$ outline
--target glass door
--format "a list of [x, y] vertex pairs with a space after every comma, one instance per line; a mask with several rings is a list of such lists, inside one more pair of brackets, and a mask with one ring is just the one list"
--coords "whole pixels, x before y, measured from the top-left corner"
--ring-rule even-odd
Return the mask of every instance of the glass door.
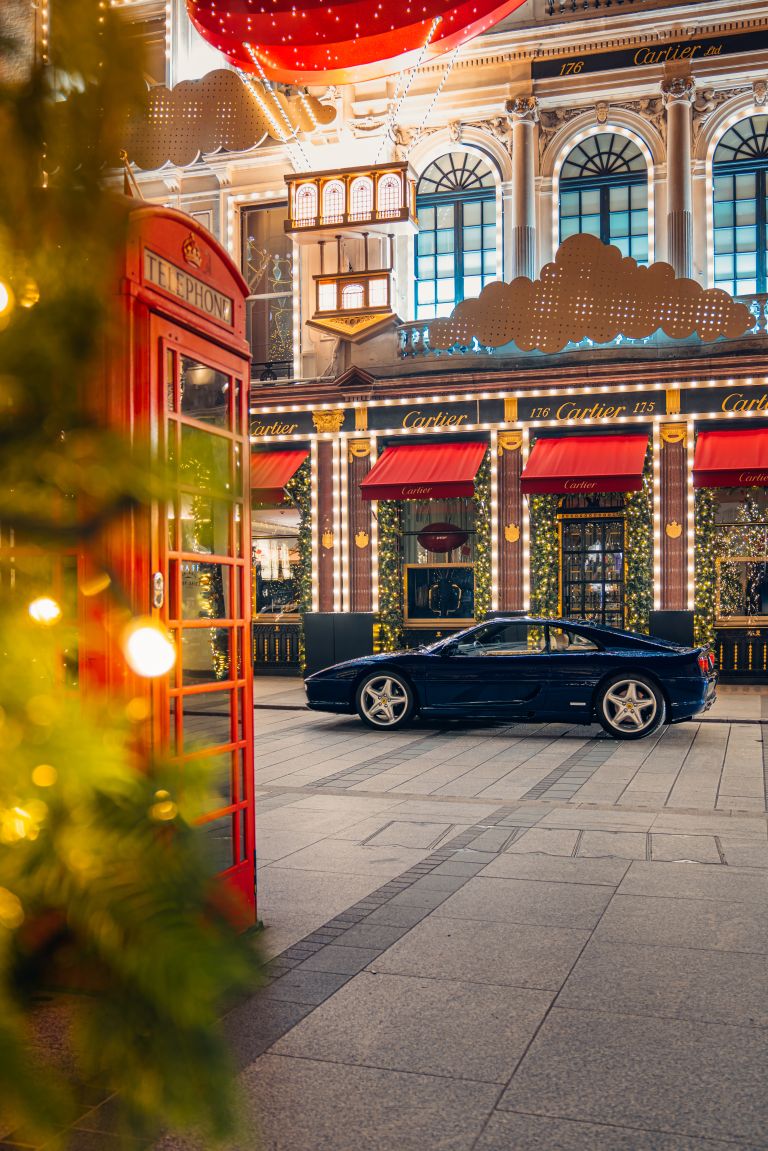
[[169, 752], [185, 761], [205, 759], [210, 767], [218, 799], [203, 821], [214, 866], [236, 885], [252, 907], [254, 900], [253, 728], [252, 683], [249, 673], [250, 643], [250, 547], [248, 393], [243, 361], [181, 331], [178, 341], [160, 343], [167, 451], [177, 481], [174, 499], [169, 503], [160, 532], [164, 554], [167, 622], [176, 642], [178, 657], [168, 691], [165, 739]]
[[562, 614], [567, 618], [592, 620], [611, 626], [624, 627], [624, 521], [622, 517], [563, 517], [561, 521], [561, 566]]

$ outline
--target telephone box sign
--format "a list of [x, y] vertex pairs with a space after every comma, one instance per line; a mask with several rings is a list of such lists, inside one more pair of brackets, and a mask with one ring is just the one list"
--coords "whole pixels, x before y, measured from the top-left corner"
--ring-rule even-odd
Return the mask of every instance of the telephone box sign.
[[144, 248], [144, 277], [145, 281], [176, 297], [188, 306], [193, 307], [213, 319], [230, 326], [233, 322], [232, 313], [232, 300], [207, 284], [149, 249]]

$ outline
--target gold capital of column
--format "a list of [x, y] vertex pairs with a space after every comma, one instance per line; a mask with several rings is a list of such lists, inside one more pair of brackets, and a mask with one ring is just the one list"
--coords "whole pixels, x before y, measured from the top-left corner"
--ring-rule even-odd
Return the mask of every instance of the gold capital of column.
[[348, 458], [349, 462], [356, 458], [365, 458], [370, 456], [371, 452], [371, 444], [369, 440], [354, 439], [349, 441], [348, 446]]
[[500, 432], [497, 439], [498, 451], [499, 457], [506, 451], [515, 451], [520, 449], [522, 445], [522, 432]]
[[339, 432], [344, 423], [346, 417], [346, 413], [344, 409], [320, 409], [312, 412], [312, 418], [315, 428], [318, 433]]
[[685, 443], [687, 438], [687, 429], [685, 424], [672, 424], [662, 426], [660, 430], [660, 436], [662, 443], [668, 445], [672, 444]]

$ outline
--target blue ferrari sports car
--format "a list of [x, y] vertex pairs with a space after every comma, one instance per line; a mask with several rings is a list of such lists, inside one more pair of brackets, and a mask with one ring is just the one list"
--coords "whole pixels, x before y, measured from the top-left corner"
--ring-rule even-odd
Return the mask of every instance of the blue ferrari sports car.
[[307, 677], [305, 684], [310, 709], [357, 715], [372, 728], [389, 731], [404, 726], [417, 715], [432, 718], [518, 719], [523, 721], [598, 722], [616, 739], [637, 739], [649, 735], [662, 724], [687, 720], [708, 709], [715, 700], [717, 676], [712, 655], [706, 648], [688, 648], [672, 642], [588, 622], [516, 616], [482, 623], [431, 645], [412, 650], [366, 656], [329, 667]]

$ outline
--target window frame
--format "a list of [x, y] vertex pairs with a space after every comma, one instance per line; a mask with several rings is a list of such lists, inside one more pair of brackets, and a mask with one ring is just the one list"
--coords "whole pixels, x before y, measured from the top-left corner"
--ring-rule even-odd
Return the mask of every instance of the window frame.
[[[449, 205], [453, 206], [453, 247], [451, 253], [438, 253], [436, 244], [433, 253], [419, 253], [421, 227], [414, 238], [414, 280], [415, 286], [414, 313], [417, 320], [429, 321], [438, 315], [437, 285], [440, 279], [449, 279], [449, 277], [420, 277], [419, 272], [419, 256], [432, 257], [436, 261], [438, 255], [451, 255], [454, 260], [453, 289], [453, 308], [465, 299], [464, 290], [464, 282], [467, 277], [464, 267], [466, 253], [479, 251], [481, 258], [481, 271], [476, 274], [481, 281], [481, 290], [494, 280], [503, 279], [503, 244], [500, 249], [497, 241], [499, 220], [498, 185], [495, 171], [491, 159], [471, 153], [466, 155], [486, 165], [493, 180], [492, 186], [479, 185], [424, 193], [419, 193], [417, 183], [416, 207], [417, 219], [421, 210]], [[467, 205], [480, 203], [481, 248], [477, 249], [464, 249], [464, 213]], [[435, 301], [431, 304], [419, 304], [419, 284], [432, 282], [435, 286]], [[486, 273], [482, 267], [484, 253], [493, 250], [496, 254], [494, 273]], [[494, 244], [492, 249], [484, 247], [482, 243], [482, 230], [489, 225], [494, 228]], [[491, 226], [484, 222], [482, 205], [489, 202], [494, 203], [494, 220]], [[419, 177], [419, 184], [435, 163], [454, 154], [449, 152], [430, 162]], [[419, 315], [420, 308], [431, 310], [433, 315]], [[437, 218], [434, 227], [423, 230], [437, 235]]]

